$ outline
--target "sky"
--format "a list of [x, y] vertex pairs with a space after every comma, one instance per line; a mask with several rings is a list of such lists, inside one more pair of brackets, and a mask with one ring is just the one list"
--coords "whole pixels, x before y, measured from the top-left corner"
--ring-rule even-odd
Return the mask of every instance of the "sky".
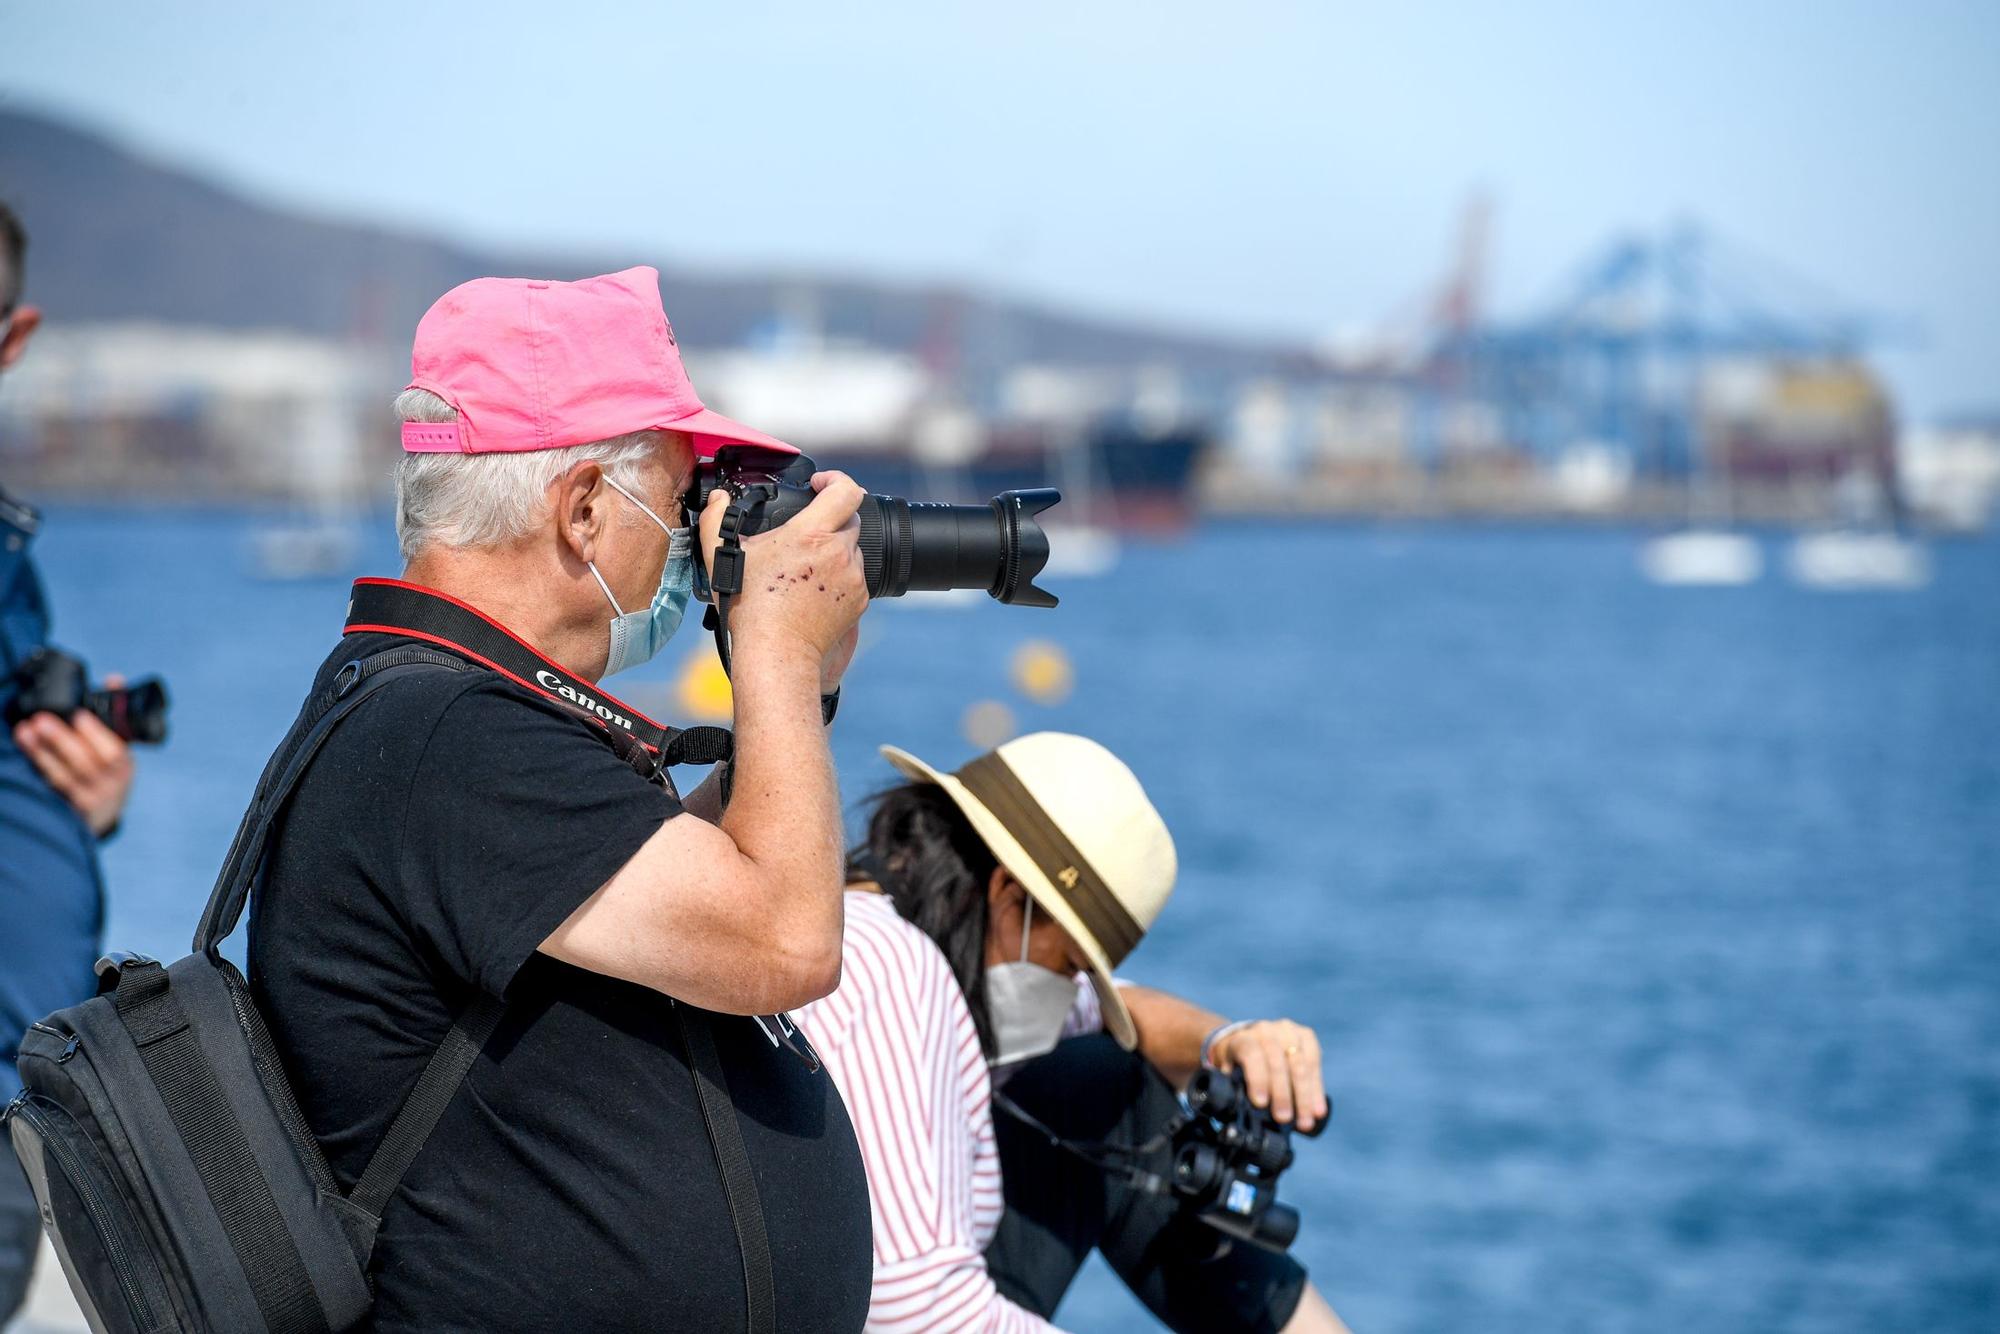
[[2000, 405], [2000, 3], [1716, 3], [1269, 4], [1089, 3], [974, 5], [370, 3], [264, 6], [101, 2], [13, 7], [0, 20], [0, 103], [69, 116], [161, 158], [203, 169], [268, 202], [487, 242], [569, 248], [721, 270], [776, 266], [975, 286], [1085, 312], [1234, 334], [1316, 339], [1354, 334], [1411, 312], [1451, 265], [1467, 200], [1491, 198], [1489, 307], [1503, 316], [1532, 313], [1614, 235], [1695, 220], [1889, 324], [1879, 360], [1912, 418]]

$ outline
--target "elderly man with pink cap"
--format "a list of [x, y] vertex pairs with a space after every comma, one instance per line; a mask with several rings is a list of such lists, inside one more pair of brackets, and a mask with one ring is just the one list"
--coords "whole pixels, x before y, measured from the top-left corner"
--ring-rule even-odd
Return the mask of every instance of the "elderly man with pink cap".
[[[839, 978], [843, 913], [840, 806], [824, 728], [867, 601], [853, 520], [862, 491], [838, 473], [815, 477], [816, 500], [790, 523], [743, 541], [746, 578], [730, 609], [735, 713], [733, 796], [725, 810], [713, 780], [680, 799], [664, 775], [685, 742], [599, 683], [655, 654], [681, 620], [696, 554], [681, 503], [695, 460], [730, 442], [789, 448], [704, 407], [689, 382], [650, 267], [575, 282], [481, 279], [447, 292], [417, 326], [411, 383], [397, 400], [404, 454], [396, 476], [403, 577], [357, 582], [343, 634], [313, 684], [320, 693], [388, 650], [427, 667], [384, 684], [332, 732], [301, 778], [251, 908], [250, 978], [309, 1122], [343, 1190], [352, 1186], [447, 1035], [470, 1036], [480, 1053], [378, 1219], [375, 1330], [859, 1329], [869, 1300], [870, 1224], [864, 1172], [841, 1098], [784, 1012], [830, 992]], [[722, 520], [720, 498], [699, 524], [711, 548]]]

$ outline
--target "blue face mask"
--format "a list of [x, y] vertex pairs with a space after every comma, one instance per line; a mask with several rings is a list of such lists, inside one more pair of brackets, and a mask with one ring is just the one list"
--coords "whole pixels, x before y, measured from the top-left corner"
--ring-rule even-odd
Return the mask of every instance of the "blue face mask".
[[610, 646], [604, 676], [609, 676], [646, 662], [656, 656], [679, 627], [692, 593], [692, 528], [672, 528], [639, 499], [607, 476], [605, 481], [667, 532], [671, 541], [658, 588], [649, 607], [625, 613], [593, 562], [588, 565], [615, 613], [610, 622]]

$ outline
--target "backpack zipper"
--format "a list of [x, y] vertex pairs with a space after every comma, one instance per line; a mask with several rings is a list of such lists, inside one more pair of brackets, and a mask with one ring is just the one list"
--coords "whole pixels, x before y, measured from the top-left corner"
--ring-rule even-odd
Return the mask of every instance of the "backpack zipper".
[[29, 1027], [64, 1041], [64, 1048], [54, 1059], [58, 1064], [65, 1063], [73, 1057], [80, 1048], [80, 1038], [73, 1034], [67, 1034], [37, 1021], [31, 1023]]
[[69, 1182], [83, 1200], [86, 1215], [105, 1248], [114, 1275], [133, 1314], [143, 1317], [143, 1328], [151, 1329], [157, 1326], [157, 1316], [151, 1302], [132, 1275], [133, 1261], [124, 1230], [109, 1207], [76, 1147], [58, 1133], [51, 1133], [52, 1119], [34, 1100], [24, 1099], [15, 1110], [37, 1133], [45, 1149], [51, 1152]]
[[[344, 1198], [333, 1176], [324, 1154], [298, 1106], [283, 1068], [265, 1071], [256, 1034], [261, 1032], [269, 1042], [268, 1028], [254, 1012], [245, 990], [247, 983], [240, 985], [231, 974], [232, 969], [224, 972], [223, 982], [251, 1052], [253, 1069], [266, 1085], [265, 1092], [284, 1129], [291, 1138], [315, 1186], [327, 1195]], [[270, 1088], [270, 1082], [275, 1079], [280, 1085], [279, 1089]]]

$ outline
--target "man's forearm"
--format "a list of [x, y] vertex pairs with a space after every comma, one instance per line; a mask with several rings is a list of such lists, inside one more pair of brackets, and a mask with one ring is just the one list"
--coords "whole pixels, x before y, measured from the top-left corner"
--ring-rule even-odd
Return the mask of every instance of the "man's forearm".
[[1135, 985], [1122, 985], [1119, 991], [1137, 1027], [1140, 1053], [1175, 1087], [1184, 1086], [1199, 1067], [1202, 1043], [1208, 1035], [1227, 1021], [1223, 1017], [1169, 993]]
[[785, 925], [823, 940], [836, 955], [840, 945], [843, 833], [837, 783], [821, 717], [819, 663], [810, 653], [786, 643], [765, 651], [760, 645], [742, 644], [735, 657], [733, 676], [736, 724], [731, 799], [719, 822], [743, 855], [763, 870], [777, 897], [770, 909], [787, 914]]
[[[681, 797], [681, 805], [684, 810], [711, 824], [721, 826], [726, 805], [723, 794], [725, 777], [731, 770], [731, 764], [726, 761], [711, 768], [709, 772], [696, 786]], [[824, 715], [824, 695], [832, 693], [823, 691], [821, 711]]]

